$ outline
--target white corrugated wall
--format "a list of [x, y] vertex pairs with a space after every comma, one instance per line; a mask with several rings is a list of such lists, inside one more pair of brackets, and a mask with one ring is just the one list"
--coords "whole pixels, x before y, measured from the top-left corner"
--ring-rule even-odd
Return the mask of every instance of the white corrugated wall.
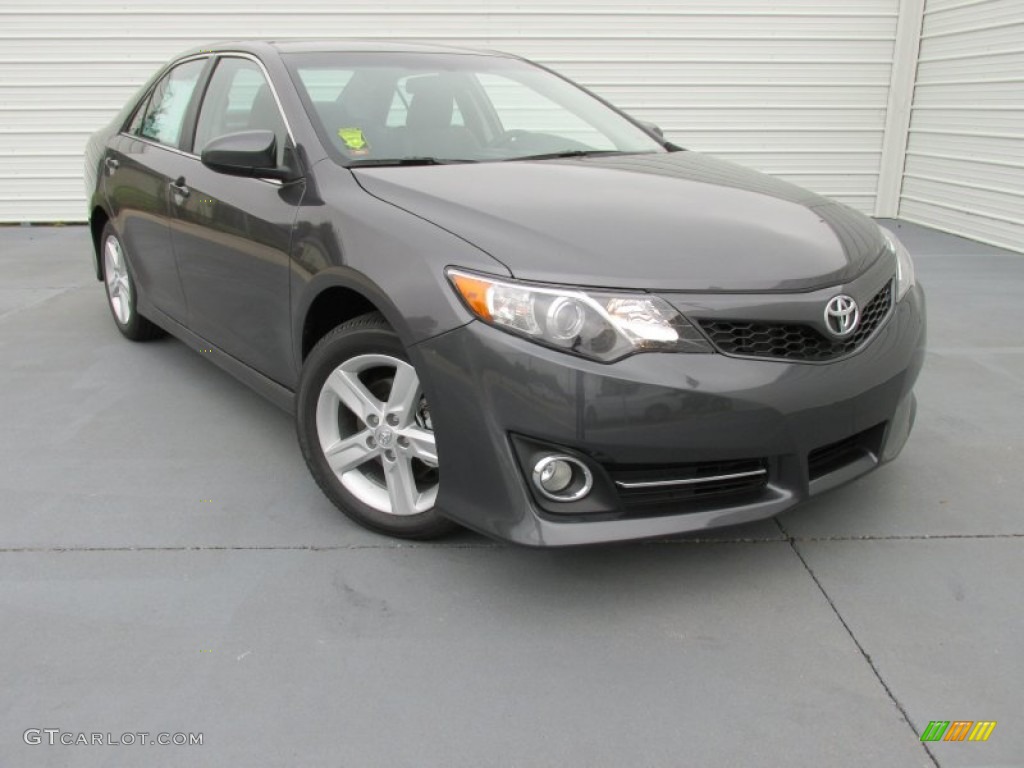
[[227, 38], [337, 37], [413, 39], [503, 49], [541, 61], [589, 86], [638, 117], [662, 124], [670, 138], [685, 146], [715, 153], [781, 176], [870, 212], [874, 204], [899, 0], [776, 0], [681, 0], [653, 3], [604, 0], [436, 0], [390, 4], [331, 0], [156, 0], [130, 3], [107, 0], [1, 0], [0, 25], [0, 221], [78, 221], [84, 216], [80, 155], [88, 134], [108, 120], [138, 84], [174, 53], [204, 41]]
[[900, 217], [1024, 252], [1024, 0], [926, 0], [899, 210]]

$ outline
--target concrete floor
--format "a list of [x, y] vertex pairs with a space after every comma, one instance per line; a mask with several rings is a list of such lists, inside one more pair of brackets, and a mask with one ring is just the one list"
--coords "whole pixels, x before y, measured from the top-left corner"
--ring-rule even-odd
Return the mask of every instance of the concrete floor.
[[[929, 297], [931, 349], [918, 388], [920, 405], [915, 433], [899, 462], [777, 520], [689, 539], [572, 551], [533, 551], [500, 545], [467, 532], [430, 545], [400, 543], [361, 530], [333, 509], [306, 474], [289, 418], [175, 340], [133, 345], [118, 336], [91, 271], [85, 228], [0, 228], [0, 721], [0, 766], [701, 766], [1024, 766], [1024, 340], [1024, 257], [909, 225], [901, 227]], [[25, 744], [26, 728], [77, 734], [203, 733], [202, 746], [92, 745]], [[996, 720], [989, 742], [921, 744], [918, 736], [930, 720]]]

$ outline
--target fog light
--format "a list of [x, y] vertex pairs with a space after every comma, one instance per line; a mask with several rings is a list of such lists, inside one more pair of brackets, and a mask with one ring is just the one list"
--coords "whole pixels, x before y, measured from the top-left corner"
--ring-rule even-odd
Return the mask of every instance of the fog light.
[[565, 490], [570, 484], [573, 478], [572, 466], [564, 460], [555, 459], [547, 462], [539, 472], [538, 481], [541, 488], [549, 493], [557, 494]]
[[532, 475], [534, 485], [546, 498], [562, 502], [575, 501], [584, 497], [591, 491], [593, 483], [590, 470], [580, 460], [564, 455], [547, 455], [536, 462]]

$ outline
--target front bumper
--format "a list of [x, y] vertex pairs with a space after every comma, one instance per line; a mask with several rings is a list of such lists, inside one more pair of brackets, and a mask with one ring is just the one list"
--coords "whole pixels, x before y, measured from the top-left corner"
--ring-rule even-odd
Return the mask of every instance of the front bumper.
[[[736, 524], [773, 516], [810, 496], [840, 485], [896, 457], [912, 428], [915, 406], [912, 388], [923, 362], [925, 337], [924, 295], [915, 285], [872, 340], [852, 356], [826, 365], [740, 359], [718, 354], [639, 354], [608, 366], [544, 348], [476, 321], [415, 346], [411, 350], [432, 409], [442, 470], [438, 507], [452, 519], [488, 535], [532, 546], [557, 546], [645, 538]], [[724, 467], [749, 466], [752, 461], [765, 469], [760, 485], [703, 496], [661, 496], [656, 503], [634, 504], [615, 479], [652, 473], [658, 478], [708, 465]], [[540, 499], [526, 480], [527, 445], [545, 444], [583, 459], [595, 474], [595, 490], [588, 503], [560, 505]]]

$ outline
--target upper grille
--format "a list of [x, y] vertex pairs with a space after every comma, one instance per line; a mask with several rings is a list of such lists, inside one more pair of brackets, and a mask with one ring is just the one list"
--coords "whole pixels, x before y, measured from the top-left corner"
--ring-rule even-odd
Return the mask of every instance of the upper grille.
[[889, 281], [863, 308], [859, 325], [852, 335], [844, 339], [832, 339], [825, 336], [814, 327], [806, 324], [784, 324], [734, 320], [697, 320], [718, 351], [732, 355], [814, 362], [827, 361], [849, 354], [870, 337], [888, 315], [892, 305], [893, 282]]

